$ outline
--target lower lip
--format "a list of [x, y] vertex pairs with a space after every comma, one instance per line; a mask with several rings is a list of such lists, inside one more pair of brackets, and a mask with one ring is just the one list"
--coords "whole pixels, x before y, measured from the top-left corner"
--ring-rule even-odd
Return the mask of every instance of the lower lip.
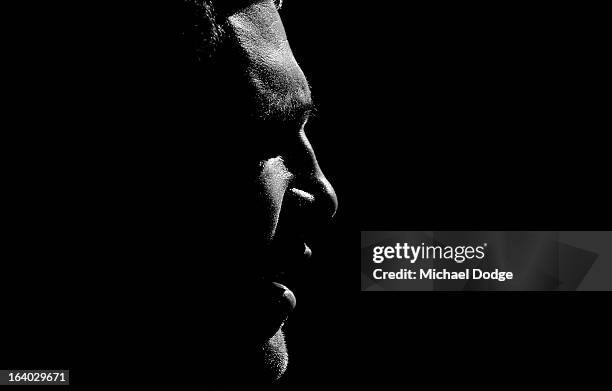
[[272, 282], [263, 287], [261, 292], [254, 293], [253, 295], [258, 297], [253, 304], [253, 307], [246, 310], [251, 313], [252, 319], [249, 326], [249, 333], [257, 344], [264, 343], [274, 336], [282, 326], [291, 311], [295, 308], [296, 302], [296, 298], [292, 291], [280, 283]]
[[282, 292], [282, 296], [281, 300], [285, 302], [286, 306], [287, 304], [291, 311], [292, 310], [294, 309], [296, 304], [296, 300], [294, 295], [292, 291], [290, 290], [285, 286], [279, 283], [275, 282], [271, 283]]

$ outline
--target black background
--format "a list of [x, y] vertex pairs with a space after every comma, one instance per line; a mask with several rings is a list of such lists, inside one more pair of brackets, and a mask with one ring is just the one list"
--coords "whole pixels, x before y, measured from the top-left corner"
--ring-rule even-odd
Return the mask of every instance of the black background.
[[[287, 0], [281, 13], [295, 55], [310, 81], [319, 111], [307, 130], [322, 166], [336, 190], [340, 204], [335, 222], [312, 245], [315, 256], [293, 283], [299, 304], [287, 325], [292, 364], [279, 389], [381, 389], [414, 387], [415, 382], [524, 386], [528, 375], [542, 387], [559, 380], [586, 383], [578, 364], [592, 364], [589, 374], [599, 374], [595, 352], [607, 349], [607, 296], [592, 294], [519, 293], [509, 294], [380, 294], [358, 292], [357, 242], [360, 230], [530, 229], [609, 229], [605, 101], [603, 12], [594, 8], [549, 4], [440, 2], [410, 5]], [[91, 301], [80, 292], [88, 292], [104, 273], [104, 263], [81, 263], [89, 244], [76, 234], [89, 218], [85, 213], [68, 230], [55, 223], [62, 213], [26, 196], [23, 178], [41, 170], [7, 154], [12, 161], [10, 214], [4, 279], [6, 339], [2, 354], [2, 366], [71, 368], [76, 388], [102, 383], [95, 366], [122, 367], [151, 361], [127, 358], [120, 351], [123, 341], [115, 340], [116, 353], [99, 356], [100, 334], [122, 323], [113, 323], [91, 310]], [[29, 4], [4, 14], [18, 22], [9, 26], [13, 75], [10, 92], [15, 135], [29, 149], [13, 151], [14, 156], [33, 156], [27, 129], [49, 129], [51, 133], [36, 148], [73, 142], [73, 137], [58, 141], [53, 132], [64, 124], [91, 123], [81, 100], [107, 99], [98, 77], [128, 61], [124, 56], [140, 42], [126, 31], [147, 4], [128, 10], [126, 5], [87, 8], [82, 4]], [[111, 285], [94, 299], [104, 304], [106, 293], [116, 301]], [[206, 358], [196, 354], [191, 363], [204, 366]], [[77, 152], [64, 163], [73, 166]], [[34, 228], [27, 222], [45, 220]], [[44, 239], [32, 247], [32, 237]], [[78, 204], [79, 192], [69, 201]], [[545, 363], [557, 369], [543, 370]]]
[[450, 2], [398, 6], [386, 6], [287, 2], [282, 13], [295, 54], [309, 77], [320, 108], [320, 136], [314, 128], [311, 133], [322, 159], [338, 187], [350, 182], [351, 188], [342, 193], [343, 207], [362, 229], [493, 228], [522, 229], [588, 228], [610, 209], [605, 207], [604, 172], [607, 165], [603, 142], [602, 72], [606, 64], [602, 46], [603, 27], [597, 9], [550, 4], [530, 5], [518, 2], [489, 5], [479, 1], [457, 4]]
[[307, 130], [324, 171], [338, 192], [339, 208], [334, 225], [319, 246], [304, 280], [298, 308], [289, 324], [288, 341], [293, 361], [285, 380], [286, 389], [328, 389], [350, 387], [357, 389], [402, 389], [422, 384], [459, 387], [536, 386], [589, 381], [582, 369], [591, 364], [591, 373], [599, 373], [597, 361], [592, 354], [605, 339], [607, 295], [542, 293], [484, 294], [357, 292], [355, 246], [359, 230], [534, 230], [609, 229], [609, 209], [605, 187], [608, 155], [601, 143], [604, 106], [601, 92], [604, 58], [601, 41], [603, 25], [596, 9], [558, 4], [449, 2], [390, 4], [287, 1], [281, 13], [293, 51], [310, 81], [320, 111]]

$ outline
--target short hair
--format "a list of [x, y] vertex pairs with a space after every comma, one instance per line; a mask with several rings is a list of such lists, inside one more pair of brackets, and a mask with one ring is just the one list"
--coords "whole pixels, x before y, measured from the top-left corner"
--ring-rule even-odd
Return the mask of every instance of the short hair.
[[[218, 20], [218, 14], [216, 8], [223, 12], [227, 13], [228, 9], [227, 4], [224, 8], [222, 1], [217, 4], [217, 0], [179, 0], [181, 28], [180, 31], [185, 47], [195, 58], [199, 62], [210, 60], [222, 43], [224, 36], [223, 25]], [[283, 0], [273, 0], [277, 9], [282, 8]], [[246, 0], [236, 0], [234, 8], [238, 7]]]
[[180, 31], [183, 48], [192, 59], [199, 62], [205, 62], [211, 59], [222, 42], [223, 32], [222, 26], [218, 23], [213, 0], [180, 0], [180, 18]]

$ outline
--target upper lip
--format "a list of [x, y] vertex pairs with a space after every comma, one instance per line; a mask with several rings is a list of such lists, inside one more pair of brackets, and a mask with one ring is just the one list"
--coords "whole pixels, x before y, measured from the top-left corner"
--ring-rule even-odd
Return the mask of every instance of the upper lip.
[[264, 270], [260, 269], [261, 273], [260, 283], [257, 289], [259, 292], [254, 295], [263, 298], [258, 304], [257, 317], [257, 340], [261, 342], [261, 338], [271, 338], [280, 328], [295, 305], [295, 296], [284, 284], [292, 285], [296, 282], [293, 278], [305, 259], [310, 255], [304, 236], [293, 231], [279, 231], [270, 247]]
[[310, 257], [311, 253], [310, 249], [304, 240], [300, 238], [295, 239], [279, 241], [270, 248], [269, 258], [263, 276], [273, 280], [280, 278], [286, 274], [290, 275], [294, 273], [294, 270], [299, 269], [303, 261]]

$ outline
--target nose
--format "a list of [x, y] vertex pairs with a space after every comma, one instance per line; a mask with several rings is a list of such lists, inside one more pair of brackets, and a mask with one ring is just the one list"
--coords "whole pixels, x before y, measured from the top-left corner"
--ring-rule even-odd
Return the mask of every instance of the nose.
[[304, 220], [309, 221], [315, 224], [325, 223], [332, 219], [336, 212], [338, 207], [338, 200], [334, 189], [331, 184], [325, 176], [317, 160], [313, 148], [305, 134], [300, 135], [300, 152], [296, 151], [290, 158], [290, 168], [294, 177], [288, 190], [287, 196], [293, 200], [290, 202], [300, 210]]

